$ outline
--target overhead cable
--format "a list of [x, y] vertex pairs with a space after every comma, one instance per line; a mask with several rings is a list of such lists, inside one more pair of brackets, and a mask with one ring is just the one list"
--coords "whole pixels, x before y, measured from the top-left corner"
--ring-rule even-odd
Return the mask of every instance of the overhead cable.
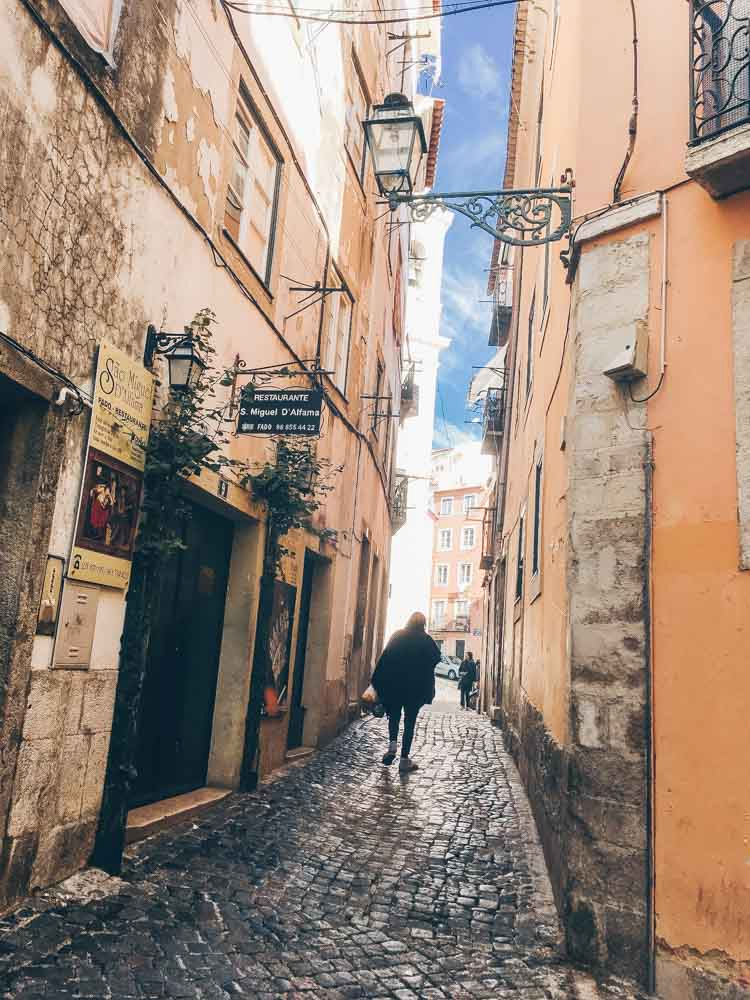
[[308, 14], [299, 9], [295, 10], [271, 9], [267, 5], [253, 3], [252, 0], [221, 0], [223, 7], [239, 14], [252, 14], [258, 16], [270, 16], [291, 18], [300, 21], [358, 25], [379, 25], [408, 23], [442, 18], [458, 14], [515, 4], [519, 0], [485, 0], [485, 2], [453, 6], [436, 12], [395, 17], [384, 17], [367, 18], [353, 17], [345, 18], [333, 17], [326, 13]]

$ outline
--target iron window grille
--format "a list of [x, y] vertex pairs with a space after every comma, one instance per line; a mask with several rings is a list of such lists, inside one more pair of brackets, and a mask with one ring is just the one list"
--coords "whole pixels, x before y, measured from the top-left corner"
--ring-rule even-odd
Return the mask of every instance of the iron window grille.
[[744, 123], [750, 122], [750, 0], [691, 0], [691, 143], [699, 143]]

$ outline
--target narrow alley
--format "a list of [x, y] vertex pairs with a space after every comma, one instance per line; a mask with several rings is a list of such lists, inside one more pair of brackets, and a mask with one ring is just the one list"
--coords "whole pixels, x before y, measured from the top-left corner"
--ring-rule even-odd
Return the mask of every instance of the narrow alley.
[[0, 923], [0, 995], [7, 1000], [86, 998], [291, 998], [430, 1000], [441, 998], [635, 998], [616, 986], [597, 992], [591, 981], [559, 963], [557, 916], [525, 793], [498, 731], [476, 713], [457, 711], [455, 687], [445, 683], [434, 707], [420, 717], [415, 748], [420, 771], [405, 777], [379, 763], [385, 739], [385, 722], [373, 719], [356, 724], [326, 749], [251, 795], [232, 795], [207, 814], [130, 848], [122, 880], [89, 870], [37, 896]]

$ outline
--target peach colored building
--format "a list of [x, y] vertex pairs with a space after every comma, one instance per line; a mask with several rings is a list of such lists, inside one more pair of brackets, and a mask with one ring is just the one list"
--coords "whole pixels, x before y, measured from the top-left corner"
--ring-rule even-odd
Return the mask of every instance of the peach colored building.
[[496, 466], [498, 501], [493, 568], [487, 573], [488, 640], [484, 650], [483, 705], [503, 726], [530, 793], [573, 958], [640, 978], [668, 1000], [736, 999], [750, 995], [750, 783], [748, 779], [750, 568], [750, 106], [747, 3], [742, 0], [585, 1], [521, 0], [516, 21], [505, 187], [557, 186], [563, 174], [575, 182], [571, 243], [512, 252], [513, 312], [500, 340], [508, 340], [506, 394], [493, 433], [503, 439]]
[[473, 455], [464, 457], [458, 449], [433, 450], [432, 461], [433, 476], [432, 509], [434, 523], [432, 553], [432, 571], [429, 612], [429, 630], [444, 654], [462, 659], [469, 650], [479, 660], [483, 626], [483, 575], [480, 567], [482, 551], [482, 525], [486, 498], [485, 483], [479, 472], [480, 467], [488, 464]]

